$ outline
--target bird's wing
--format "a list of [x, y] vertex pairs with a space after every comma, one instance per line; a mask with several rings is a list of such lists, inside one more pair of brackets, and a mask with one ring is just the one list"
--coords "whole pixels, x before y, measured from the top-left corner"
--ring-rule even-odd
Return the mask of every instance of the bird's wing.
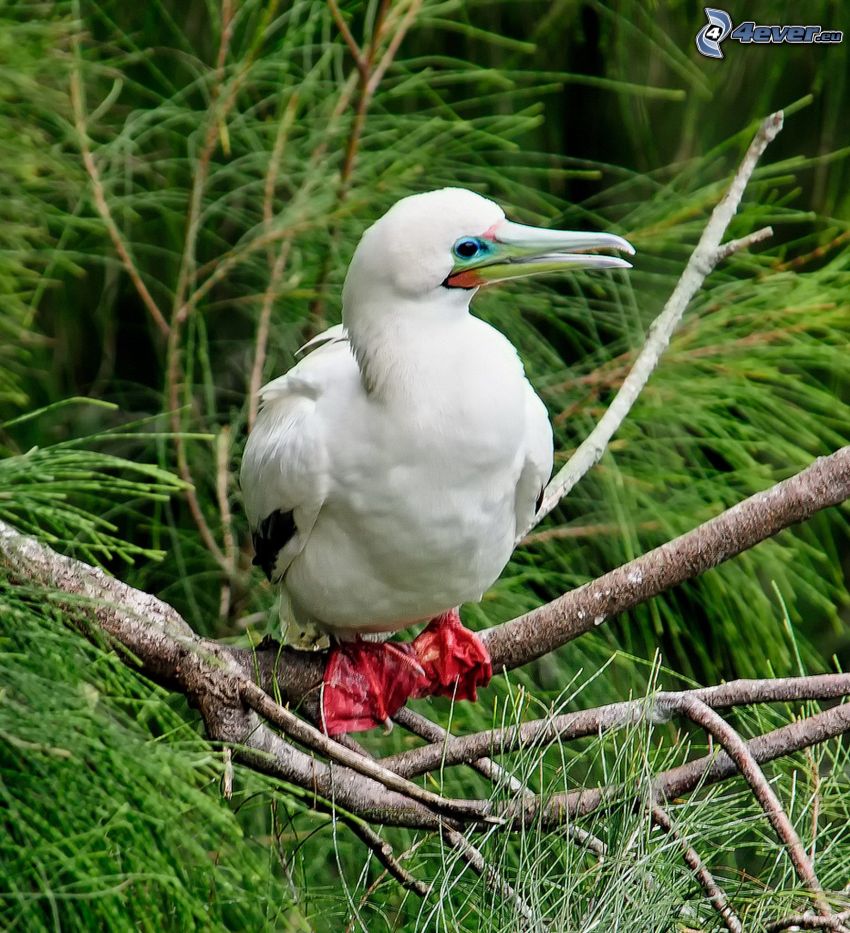
[[255, 551], [254, 563], [262, 568], [270, 580], [279, 583], [292, 560], [303, 550], [328, 492], [330, 466], [327, 440], [322, 419], [315, 414], [320, 398], [342, 379], [356, 378], [357, 368], [342, 327], [333, 327], [305, 345], [311, 352], [284, 375], [272, 381], [260, 390], [262, 406], [244, 451], [240, 478], [246, 511], [252, 533]]
[[308, 341], [296, 351], [296, 355], [300, 356], [307, 352], [327, 344], [344, 342], [348, 342], [348, 336], [343, 324], [337, 324], [316, 335]]
[[517, 485], [515, 505], [516, 517], [516, 535], [521, 535], [526, 531], [539, 507], [545, 486], [551, 474], [553, 463], [553, 435], [547, 411], [544, 404], [529, 384], [527, 389], [526, 404], [525, 458]]

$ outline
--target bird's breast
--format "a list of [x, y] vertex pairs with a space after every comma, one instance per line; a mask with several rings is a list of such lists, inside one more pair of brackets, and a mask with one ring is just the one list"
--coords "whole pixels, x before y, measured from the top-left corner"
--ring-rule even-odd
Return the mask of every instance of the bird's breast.
[[481, 365], [475, 359], [464, 369], [420, 381], [421, 394], [401, 400], [368, 400], [346, 418], [337, 418], [332, 486], [306, 548], [289, 570], [288, 585], [313, 616], [332, 628], [387, 630], [427, 618], [462, 602], [477, 600], [499, 575], [512, 551], [516, 525], [515, 492], [523, 460], [525, 394], [527, 387], [520, 367], [507, 358], [506, 365]]

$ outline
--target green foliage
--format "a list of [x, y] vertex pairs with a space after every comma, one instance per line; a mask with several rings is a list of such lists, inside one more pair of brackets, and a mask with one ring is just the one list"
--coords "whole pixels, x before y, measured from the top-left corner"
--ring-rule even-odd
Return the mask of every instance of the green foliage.
[[[38, 23], [22, 17], [17, 5], [4, 4], [0, 14], [0, 208], [0, 406], [25, 404], [29, 391], [27, 367], [33, 362], [44, 339], [32, 327], [34, 307], [53, 273], [44, 253], [58, 224], [68, 209], [68, 199], [78, 196], [84, 173], [76, 158], [56, 150], [55, 141], [67, 109], [64, 84], [68, 74], [58, 49], [67, 37], [67, 23], [50, 4], [40, 5], [43, 18]], [[69, 273], [74, 263], [68, 256], [63, 271]]]
[[[67, 625], [67, 611], [38, 591], [27, 591], [0, 583], [0, 662], [4, 671], [0, 717], [0, 795], [3, 830], [0, 834], [0, 925], [6, 930], [218, 930], [275, 928], [291, 911], [291, 900], [265, 847], [246, 838], [235, 816], [220, 800], [221, 759], [198, 734], [182, 705], [140, 677], [101, 645], [90, 644]], [[273, 889], [274, 897], [257, 897]]]
[[[0, 517], [169, 600], [203, 633], [235, 639], [262, 625], [274, 597], [252, 572], [234, 475], [248, 418], [250, 378], [264, 317], [270, 324], [262, 377], [286, 370], [303, 339], [339, 317], [339, 286], [362, 228], [404, 193], [459, 183], [497, 198], [520, 221], [623, 232], [639, 249], [633, 272], [522, 286], [479, 296], [474, 309], [513, 339], [550, 410], [564, 456], [580, 442], [611, 397], [673, 284], [760, 116], [798, 101], [750, 187], [730, 237], [773, 224], [774, 241], [719, 268], [695, 301], [648, 388], [601, 463], [515, 557], [502, 579], [466, 617], [483, 626], [511, 617], [679, 533], [850, 440], [848, 174], [843, 126], [850, 47], [729, 48], [724, 63], [701, 61], [692, 46], [703, 12], [686, 4], [425, 1], [356, 133], [357, 90], [349, 54], [321, 0], [234, 3], [232, 31], [219, 66], [224, 4], [159, 0], [141, 8], [108, 0], [7, 5], [0, 14], [0, 439]], [[0, 720], [6, 835], [0, 843], [2, 923], [28, 929], [342, 928], [354, 914], [365, 929], [518, 929], [517, 914], [442, 843], [393, 833], [397, 851], [421, 841], [407, 866], [436, 886], [423, 904], [385, 878], [363, 899], [380, 872], [338, 823], [305, 810], [295, 795], [237, 770], [235, 804], [219, 797], [220, 757], [198, 734], [190, 712], [65, 625], [71, 612], [48, 597], [1, 585], [0, 594], [4, 680]], [[847, 511], [836, 508], [496, 684], [476, 706], [423, 702], [422, 709], [459, 730], [718, 678], [829, 669], [848, 660]], [[533, 910], [558, 929], [716, 927], [674, 843], [654, 831], [626, 794], [612, 810], [581, 822], [611, 847], [601, 865], [562, 836], [469, 834]], [[674, 816], [753, 927], [799, 905], [789, 867], [743, 786], [736, 784], [698, 794], [672, 808]], [[510, 760], [511, 769], [534, 789], [553, 793], [600, 780], [645, 788], [649, 773], [700, 751], [662, 724]], [[846, 754], [830, 747], [771, 767], [778, 788], [807, 842], [817, 799], [819, 869], [826, 885], [840, 889], [847, 817]], [[114, 247], [116, 231], [132, 266], [177, 337], [164, 339]], [[355, 36], [370, 35], [378, 3], [342, 3]], [[211, 554], [186, 503], [188, 479], [228, 571]], [[460, 771], [444, 775], [447, 792], [488, 796], [490, 786]], [[744, 732], [762, 731], [796, 715], [792, 709], [740, 717]], [[847, 30], [834, 3], [807, 8], [810, 21]], [[383, 755], [413, 743], [399, 734], [365, 740]], [[793, 13], [779, 4], [759, 9], [763, 22], [793, 21]], [[83, 150], [91, 151], [96, 177], [83, 167]], [[63, 404], [81, 395], [107, 404]]]
[[[116, 431], [111, 433], [63, 442], [44, 449], [33, 448], [24, 453], [0, 459], [0, 518], [25, 533], [36, 535], [50, 545], [82, 559], [99, 563], [118, 557], [130, 564], [135, 557], [155, 561], [163, 556], [162, 552], [144, 545], [146, 526], [151, 519], [137, 506], [166, 501], [185, 486], [172, 474], [156, 466], [138, 462], [86, 447], [116, 441]], [[120, 515], [123, 520], [135, 520], [136, 536], [132, 542], [117, 536], [118, 527], [112, 519]], [[66, 407], [58, 404], [48, 409], [28, 415], [6, 425], [10, 426]], [[71, 402], [93, 404], [90, 400], [72, 398]]]

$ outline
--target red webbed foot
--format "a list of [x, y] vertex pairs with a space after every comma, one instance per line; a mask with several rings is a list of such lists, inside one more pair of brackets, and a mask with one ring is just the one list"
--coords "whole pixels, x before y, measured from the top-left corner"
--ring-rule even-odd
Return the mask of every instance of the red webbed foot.
[[423, 681], [424, 672], [410, 643], [353, 641], [342, 643], [329, 652], [324, 677], [322, 712], [324, 730], [331, 736], [370, 729], [380, 725], [391, 725], [391, 718], [406, 702]]
[[454, 609], [434, 619], [412, 643], [354, 641], [342, 643], [330, 650], [324, 674], [322, 713], [324, 729], [331, 736], [370, 729], [376, 726], [389, 725], [393, 717], [409, 698], [420, 698], [435, 695], [462, 700], [477, 700], [477, 687], [488, 685], [492, 675], [490, 656], [481, 639], [462, 625], [458, 611]]
[[425, 673], [426, 681], [414, 687], [413, 697], [439, 695], [461, 700], [477, 700], [477, 687], [486, 687], [492, 676], [492, 666], [488, 651], [478, 636], [463, 626], [456, 608], [434, 619], [412, 643], [415, 654]]

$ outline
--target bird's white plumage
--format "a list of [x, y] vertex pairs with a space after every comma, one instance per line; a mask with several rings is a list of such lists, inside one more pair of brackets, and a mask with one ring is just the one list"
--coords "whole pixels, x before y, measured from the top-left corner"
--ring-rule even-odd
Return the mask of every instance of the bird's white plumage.
[[282, 584], [284, 640], [306, 648], [323, 632], [351, 638], [357, 633], [392, 631], [432, 617], [459, 604], [480, 599], [508, 562], [518, 532], [528, 525], [552, 465], [552, 436], [546, 410], [526, 379], [515, 349], [498, 331], [468, 313], [472, 291], [442, 285], [452, 268], [451, 246], [459, 236], [481, 234], [505, 217], [496, 204], [460, 189], [447, 189], [402, 200], [364, 235], [349, 268], [343, 299], [344, 324], [316, 337], [303, 360], [262, 390], [262, 409], [247, 444], [242, 467], [242, 486], [248, 518], [254, 530], [273, 511], [291, 512], [296, 531], [276, 558], [272, 577]]

